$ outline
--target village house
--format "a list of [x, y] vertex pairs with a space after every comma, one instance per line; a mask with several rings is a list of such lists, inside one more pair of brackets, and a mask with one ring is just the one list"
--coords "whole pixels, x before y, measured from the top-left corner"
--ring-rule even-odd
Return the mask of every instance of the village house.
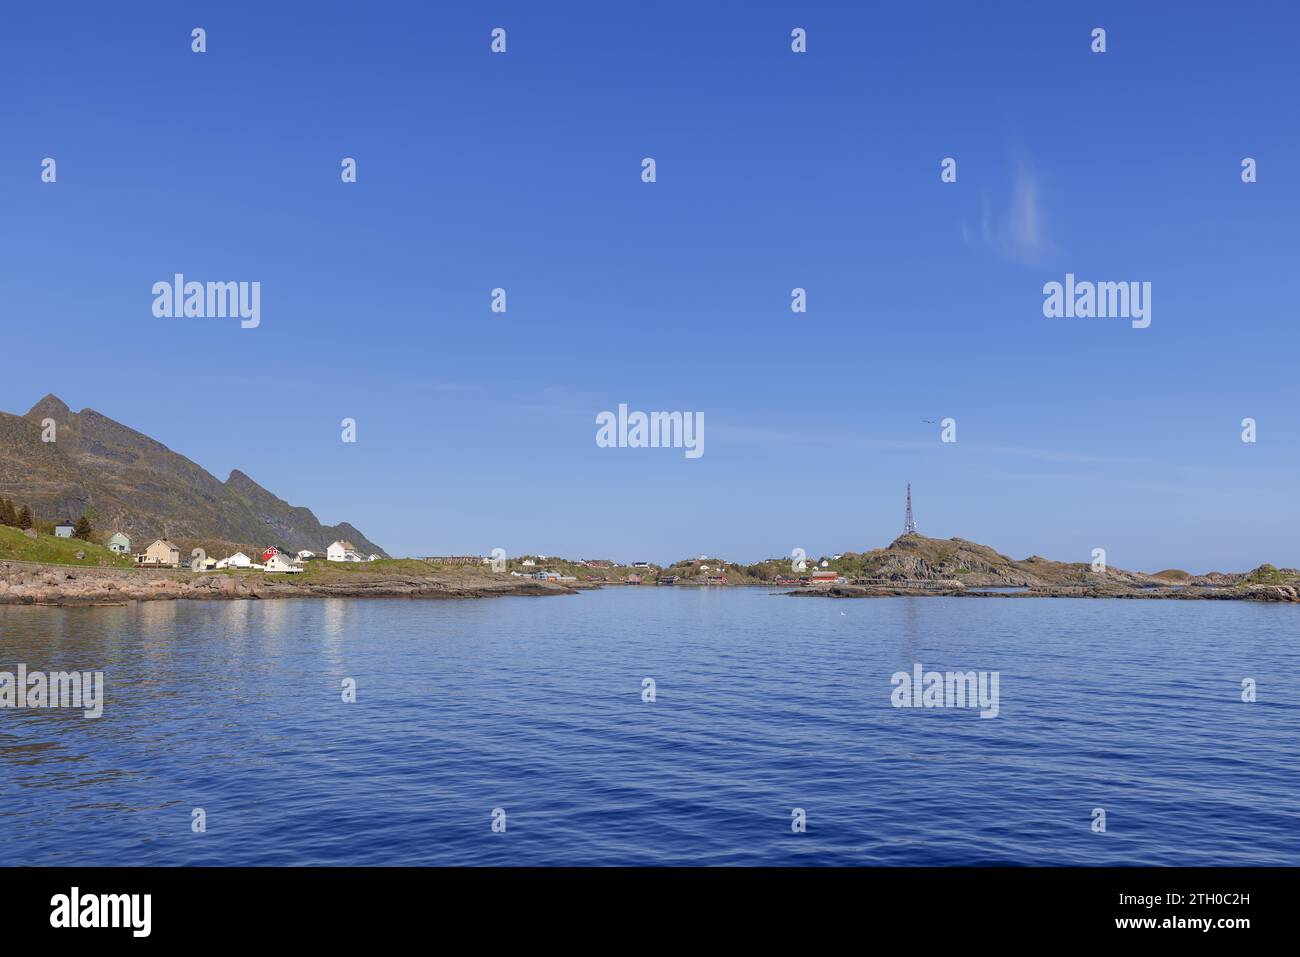
[[161, 566], [180, 567], [180, 548], [167, 540], [159, 539], [149, 545], [144, 554], [142, 564]]
[[327, 551], [327, 560], [333, 562], [361, 562], [369, 560], [359, 553], [355, 545], [347, 541], [339, 540], [329, 545]]
[[66, 520], [55, 525], [54, 530], [55, 536], [62, 538], [72, 538], [76, 526], [71, 522]]
[[264, 569], [267, 572], [284, 573], [299, 573], [304, 571], [304, 569], [290, 561], [284, 554], [277, 552], [264, 562]]
[[110, 551], [117, 553], [126, 554], [130, 554], [130, 539], [124, 534], [120, 532], [115, 532], [107, 539], [106, 546]]
[[314, 552], [307, 550], [300, 550], [296, 557], [298, 562], [305, 562], [317, 558]]
[[224, 559], [217, 561], [215, 566], [217, 569], [234, 568], [246, 568], [251, 567], [252, 561], [248, 556], [241, 552], [236, 553]]

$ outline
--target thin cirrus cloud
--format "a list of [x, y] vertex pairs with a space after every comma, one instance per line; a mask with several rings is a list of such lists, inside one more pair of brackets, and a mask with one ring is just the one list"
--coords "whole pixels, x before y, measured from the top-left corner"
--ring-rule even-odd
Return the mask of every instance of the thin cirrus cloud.
[[1001, 257], [1021, 264], [1032, 265], [1040, 263], [1055, 249], [1054, 245], [1047, 235], [1041, 208], [1039, 183], [1033, 169], [1026, 165], [1020, 165], [1012, 182], [1009, 206], [1002, 215], [996, 217], [986, 196], [983, 202], [979, 229], [963, 224], [963, 238], [970, 247], [989, 250]]

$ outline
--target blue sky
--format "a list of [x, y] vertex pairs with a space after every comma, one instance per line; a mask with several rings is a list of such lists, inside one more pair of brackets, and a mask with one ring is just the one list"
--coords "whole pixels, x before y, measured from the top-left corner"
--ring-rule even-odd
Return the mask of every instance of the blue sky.
[[[664, 561], [705, 552], [740, 559], [878, 547], [901, 532], [904, 485], [912, 482], [921, 532], [983, 541], [1011, 554], [1087, 561], [1099, 546], [1118, 567], [1207, 569], [1300, 564], [1295, 353], [1300, 75], [1292, 51], [1300, 16], [1289, 4], [971, 4], [314, 4], [295, 13], [256, 3], [154, 3], [10, 9], [0, 39], [0, 252], [7, 365], [0, 408], [20, 413], [48, 391], [151, 434], [223, 478], [234, 467], [328, 522], [351, 521], [394, 554], [536, 552]], [[262, 326], [246, 331], [235, 320], [153, 317], [151, 285], [178, 272], [196, 279], [260, 281]], [[678, 450], [597, 448], [595, 415], [618, 407], [703, 412], [706, 454], [690, 461]], [[1042, 284], [1070, 272], [1085, 280], [1152, 282], [1152, 322], [1044, 318]], [[340, 183], [342, 157], [357, 158], [358, 183]], [[508, 53], [491, 54], [489, 31], [507, 29]], [[957, 158], [958, 182], [940, 183], [940, 160]], [[790, 313], [794, 286], [808, 289], [808, 313]], [[940, 443], [941, 418], [957, 419], [957, 443]], [[808, 53], [790, 52], [793, 27], [808, 30]], [[488, 310], [495, 286], [507, 289], [508, 313]], [[1257, 159], [1258, 183], [1241, 183], [1240, 161]], [[340, 442], [342, 418], [358, 420], [358, 442]], [[58, 182], [40, 182], [40, 161], [57, 159]], [[190, 52], [194, 26], [207, 29], [208, 52]], [[1258, 442], [1240, 441], [1245, 416], [1258, 419]], [[656, 158], [658, 182], [640, 182], [644, 156]], [[1107, 29], [1107, 53], [1089, 51], [1095, 26]]]

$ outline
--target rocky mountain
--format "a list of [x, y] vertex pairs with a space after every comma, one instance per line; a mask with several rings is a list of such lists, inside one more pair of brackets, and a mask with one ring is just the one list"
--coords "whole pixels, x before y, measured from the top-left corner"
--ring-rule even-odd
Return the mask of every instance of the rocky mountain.
[[[75, 414], [58, 398], [49, 394], [23, 416], [0, 412], [0, 496], [31, 506], [37, 516], [49, 520], [74, 519], [92, 509], [97, 529], [125, 531], [137, 546], [164, 535], [179, 542], [195, 540], [277, 545], [292, 550], [308, 549], [322, 553], [334, 539], [349, 540], [364, 552], [388, 556], [350, 524], [323, 526], [309, 509], [288, 504], [236, 469], [224, 483], [195, 463], [158, 442], [89, 408]], [[42, 422], [50, 418], [56, 424], [55, 442], [42, 441]]]

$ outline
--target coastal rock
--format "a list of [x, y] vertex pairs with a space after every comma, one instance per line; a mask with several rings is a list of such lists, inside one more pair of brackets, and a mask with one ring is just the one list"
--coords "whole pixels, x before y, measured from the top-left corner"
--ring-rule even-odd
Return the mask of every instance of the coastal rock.
[[570, 587], [531, 580], [494, 576], [446, 577], [354, 572], [339, 580], [296, 581], [267, 578], [257, 573], [242, 575], [204, 574], [158, 569], [44, 566], [0, 560], [0, 604], [91, 604], [109, 602], [168, 600], [264, 599], [314, 597], [438, 598], [476, 598], [503, 595], [537, 595], [576, 594]]

